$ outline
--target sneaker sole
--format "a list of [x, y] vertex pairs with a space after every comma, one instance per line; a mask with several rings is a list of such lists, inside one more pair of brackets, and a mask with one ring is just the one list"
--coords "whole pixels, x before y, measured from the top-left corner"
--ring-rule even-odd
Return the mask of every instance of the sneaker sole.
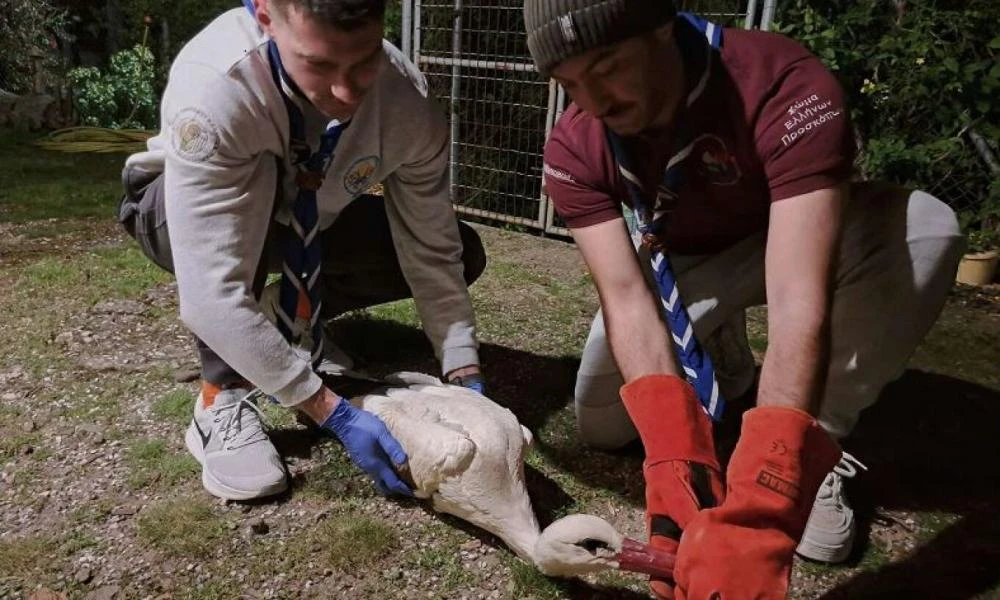
[[804, 538], [796, 549], [796, 553], [801, 557], [812, 561], [830, 564], [839, 564], [845, 562], [849, 556], [853, 545], [853, 535], [845, 544], [834, 547], [816, 543]]
[[195, 430], [192, 422], [185, 435], [185, 443], [187, 448], [192, 455], [202, 466], [202, 480], [203, 486], [210, 494], [223, 499], [240, 501], [249, 500], [275, 495], [283, 492], [288, 489], [287, 477], [271, 486], [255, 490], [242, 490], [229, 487], [219, 481], [205, 468], [204, 459], [204, 450], [201, 444], [200, 437]]

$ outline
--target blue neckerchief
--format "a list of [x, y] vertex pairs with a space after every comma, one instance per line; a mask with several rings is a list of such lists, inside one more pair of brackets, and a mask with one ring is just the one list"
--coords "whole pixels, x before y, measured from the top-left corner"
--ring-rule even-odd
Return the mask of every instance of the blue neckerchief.
[[[293, 96], [304, 98], [302, 92], [284, 69], [277, 46], [273, 39], [268, 41], [268, 54], [273, 81], [284, 102], [289, 122], [289, 148], [292, 164], [298, 168], [296, 182], [299, 188], [293, 206], [290, 231], [283, 239], [284, 261], [277, 313], [277, 327], [290, 342], [298, 342], [298, 334], [294, 326], [300, 297], [305, 296], [309, 300], [310, 318], [309, 324], [313, 343], [311, 358], [314, 367], [318, 367], [323, 353], [323, 336], [319, 316], [322, 307], [320, 273], [321, 253], [316, 192], [322, 184], [326, 170], [332, 160], [335, 148], [347, 124], [333, 121], [321, 137], [318, 149], [314, 154], [307, 141], [304, 115]], [[242, 0], [245, 7], [254, 15], [253, 0]]]
[[[667, 254], [657, 245], [657, 236], [665, 232], [666, 216], [654, 214], [655, 205], [644, 190], [628, 142], [605, 127], [606, 137], [626, 186], [637, 222], [638, 233], [649, 250], [654, 277], [656, 281], [663, 309], [680, 363], [687, 379], [695, 389], [703, 406], [712, 419], [720, 421], [725, 403], [720, 393], [711, 360], [701, 347], [694, 333], [690, 318], [681, 299]], [[675, 25], [675, 34], [686, 68], [690, 72], [700, 66], [703, 70], [690, 80], [685, 109], [693, 104], [704, 90], [710, 76], [714, 59], [713, 50], [722, 47], [722, 28], [690, 13], [680, 13]], [[681, 118], [675, 125], [671, 156], [663, 175], [662, 184], [669, 191], [676, 193], [682, 181], [682, 165], [691, 151], [694, 134], [682, 111]]]

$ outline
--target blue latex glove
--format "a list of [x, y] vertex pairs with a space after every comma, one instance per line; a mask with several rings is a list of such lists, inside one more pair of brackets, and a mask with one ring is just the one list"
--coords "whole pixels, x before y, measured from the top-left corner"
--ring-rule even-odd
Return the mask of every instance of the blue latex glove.
[[455, 377], [449, 380], [449, 384], [458, 385], [477, 392], [480, 394], [485, 395], [485, 385], [483, 377], [480, 373], [476, 373], [467, 375]]
[[342, 442], [352, 461], [372, 478], [379, 493], [385, 495], [396, 494], [406, 496], [413, 496], [412, 490], [400, 479], [393, 466], [406, 464], [408, 458], [398, 441], [392, 435], [382, 421], [372, 413], [355, 407], [342, 398], [337, 406], [321, 427], [331, 432]]

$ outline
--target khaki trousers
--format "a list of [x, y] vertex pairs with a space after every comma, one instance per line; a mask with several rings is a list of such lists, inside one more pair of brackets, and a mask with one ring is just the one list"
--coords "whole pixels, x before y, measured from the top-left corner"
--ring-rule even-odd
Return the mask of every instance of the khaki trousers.
[[[953, 210], [929, 194], [876, 183], [862, 183], [852, 186], [850, 203], [845, 211], [843, 231], [837, 261], [831, 319], [831, 353], [819, 417], [820, 423], [833, 437], [844, 437], [853, 429], [862, 410], [873, 404], [884, 386], [901, 375], [908, 360], [941, 311], [965, 246]], [[698, 336], [714, 360], [722, 394], [727, 398], [738, 397], [752, 385], [755, 363], [746, 340], [745, 308], [766, 304], [764, 268], [766, 233], [761, 232], [717, 254], [697, 256], [671, 256], [678, 285]], [[580, 435], [585, 443], [600, 448], [617, 448], [638, 437], [617, 393], [623, 382], [607, 344], [602, 314], [598, 311], [585, 346], [575, 388], [575, 407]]]

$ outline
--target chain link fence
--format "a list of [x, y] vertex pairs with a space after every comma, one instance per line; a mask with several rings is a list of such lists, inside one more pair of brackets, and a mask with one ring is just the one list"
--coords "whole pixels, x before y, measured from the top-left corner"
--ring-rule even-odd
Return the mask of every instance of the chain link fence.
[[925, 176], [933, 183], [927, 186], [926, 191], [946, 203], [957, 212], [964, 228], [974, 224], [976, 228], [1000, 227], [1000, 222], [982, 223], [983, 216], [991, 211], [984, 210], [991, 197], [991, 185], [1000, 185], [1000, 162], [992, 145], [974, 126], [965, 128], [956, 135], [958, 142], [946, 153], [935, 157]]
[[[523, 0], [403, 0], [403, 49], [426, 75], [432, 93], [447, 107], [451, 131], [452, 198], [460, 214], [559, 235], [567, 234], [552, 209], [542, 184], [542, 150], [547, 136], [567, 103], [561, 88], [537, 75], [528, 50], [522, 17]], [[692, 11], [723, 25], [752, 27], [762, 18], [765, 29], [774, 9], [774, 1], [704, 0], [678, 3], [679, 9]]]

